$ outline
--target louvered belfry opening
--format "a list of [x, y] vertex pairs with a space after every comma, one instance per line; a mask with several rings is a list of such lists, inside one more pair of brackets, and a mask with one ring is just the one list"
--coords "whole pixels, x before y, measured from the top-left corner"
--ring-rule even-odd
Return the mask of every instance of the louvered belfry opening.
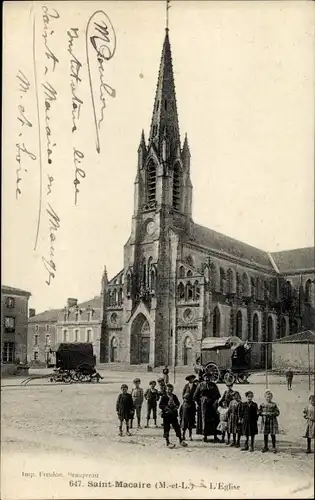
[[173, 175], [173, 208], [178, 211], [180, 210], [180, 175], [179, 166], [175, 164]]
[[155, 163], [151, 161], [148, 166], [147, 173], [147, 199], [149, 204], [155, 202], [156, 196], [156, 168]]

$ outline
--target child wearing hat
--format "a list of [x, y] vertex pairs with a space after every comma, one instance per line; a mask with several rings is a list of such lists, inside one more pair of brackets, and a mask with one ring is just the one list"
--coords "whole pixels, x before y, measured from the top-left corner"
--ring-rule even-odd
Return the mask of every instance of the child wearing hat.
[[169, 438], [169, 434], [172, 426], [179, 440], [181, 446], [187, 447], [187, 443], [183, 440], [180, 426], [178, 420], [178, 409], [180, 405], [179, 401], [177, 397], [173, 392], [173, 384], [167, 384], [166, 389], [166, 393], [162, 395], [160, 402], [159, 407], [162, 413], [164, 433], [164, 438], [166, 439], [166, 443], [167, 447], [172, 448], [176, 446], [170, 443]]
[[[141, 381], [139, 378], [135, 378], [133, 381], [135, 387], [132, 390], [131, 394], [136, 415], [137, 419], [138, 429], [141, 429], [141, 411], [144, 398], [144, 393], [142, 388], [140, 387]], [[132, 417], [130, 428], [132, 428], [133, 424], [133, 419]]]
[[306, 431], [304, 436], [307, 440], [307, 448], [306, 453], [311, 453], [311, 440], [315, 438], [315, 397], [314, 395], [310, 395], [309, 400], [309, 404], [305, 409], [304, 407], [303, 413], [304, 417], [307, 421]]
[[276, 435], [279, 431], [278, 426], [278, 422], [277, 418], [280, 414], [279, 408], [275, 402], [273, 402], [273, 393], [269, 390], [265, 390], [265, 402], [260, 405], [259, 412], [259, 416], [261, 416], [261, 432], [264, 436], [264, 446], [261, 451], [264, 452], [269, 452], [268, 443], [268, 436], [271, 435], [272, 445], [272, 449], [273, 453], [277, 453], [276, 444]]
[[145, 398], [147, 402], [147, 425], [144, 427], [148, 428], [151, 415], [151, 411], [153, 414], [153, 418], [155, 427], [157, 427], [157, 403], [159, 398], [159, 394], [157, 389], [155, 388], [156, 386], [156, 382], [154, 381], [150, 381], [149, 386], [145, 393]]
[[[258, 433], [258, 427], [257, 423], [258, 419], [258, 406], [253, 400], [254, 395], [252, 391], [247, 391], [245, 394], [247, 401], [241, 404], [239, 413], [242, 426], [242, 433], [246, 439], [244, 447], [243, 446], [242, 451], [247, 451], [254, 452], [254, 443], [255, 437]], [[250, 449], [249, 446], [249, 436], [250, 438]]]
[[130, 393], [128, 393], [128, 386], [125, 384], [121, 384], [121, 392], [118, 396], [116, 404], [116, 411], [118, 416], [119, 422], [119, 436], [123, 436], [123, 421], [126, 425], [126, 435], [130, 436], [129, 427], [129, 421], [132, 415], [134, 409], [132, 397]]

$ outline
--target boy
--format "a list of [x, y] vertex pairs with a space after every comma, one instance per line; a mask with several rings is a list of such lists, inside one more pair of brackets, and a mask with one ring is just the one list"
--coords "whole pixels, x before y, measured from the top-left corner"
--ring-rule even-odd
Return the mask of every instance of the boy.
[[292, 390], [292, 386], [293, 374], [294, 376], [292, 369], [289, 367], [285, 374], [287, 382], [287, 386], [288, 390]]
[[[255, 437], [258, 433], [258, 428], [257, 424], [258, 418], [258, 406], [253, 400], [254, 395], [252, 391], [247, 391], [245, 394], [247, 401], [241, 404], [239, 411], [239, 415], [242, 425], [242, 433], [246, 439], [244, 447], [243, 446], [242, 451], [247, 451], [254, 452], [254, 443]], [[249, 438], [251, 439], [250, 446], [250, 450], [249, 447]]]
[[122, 384], [121, 389], [122, 393], [118, 396], [116, 404], [116, 410], [120, 424], [119, 425], [119, 436], [123, 436], [122, 427], [124, 420], [126, 424], [126, 435], [129, 436], [131, 435], [129, 431], [129, 421], [131, 416], [133, 412], [133, 402], [131, 394], [128, 393], [128, 387], [126, 384]]
[[180, 427], [178, 420], [178, 409], [180, 405], [179, 401], [177, 397], [173, 392], [173, 384], [166, 384], [166, 393], [162, 395], [159, 406], [162, 412], [163, 423], [164, 431], [164, 438], [166, 439], [166, 443], [167, 447], [172, 448], [176, 446], [170, 443], [169, 438], [169, 433], [172, 425], [181, 446], [186, 447], [187, 443], [183, 440]]
[[[141, 429], [141, 411], [144, 397], [144, 393], [142, 388], [140, 387], [141, 381], [139, 378], [135, 378], [133, 382], [135, 386], [132, 390], [131, 395], [133, 400], [133, 404], [136, 414], [138, 426], [138, 429]], [[131, 419], [131, 423], [130, 428], [132, 428], [133, 424], [133, 416]]]
[[145, 398], [147, 401], [147, 423], [146, 428], [150, 427], [149, 426], [149, 422], [151, 414], [151, 410], [153, 413], [153, 418], [155, 426], [156, 428], [157, 426], [157, 402], [159, 398], [159, 394], [156, 388], [155, 389], [156, 383], [155, 381], [151, 381], [149, 384], [149, 388], [147, 390], [145, 394]]

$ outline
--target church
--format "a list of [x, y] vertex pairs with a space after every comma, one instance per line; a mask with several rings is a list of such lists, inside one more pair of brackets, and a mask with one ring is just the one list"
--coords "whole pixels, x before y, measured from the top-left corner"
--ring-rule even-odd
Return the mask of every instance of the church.
[[[191, 158], [187, 134], [183, 141], [180, 137], [169, 30], [166, 29], [162, 52], [150, 129], [147, 142], [143, 131], [138, 149], [138, 162], [134, 185], [134, 204], [131, 233], [124, 247], [124, 261], [122, 270], [110, 280], [104, 270], [100, 302], [101, 329], [99, 351], [99, 362], [104, 363], [145, 364], [154, 367], [165, 365], [192, 365], [200, 352], [202, 340], [207, 337], [237, 336], [252, 343], [252, 357], [254, 366], [264, 366], [266, 352], [260, 342], [270, 342], [296, 332], [314, 327], [314, 247], [270, 253], [248, 245], [195, 223], [192, 212], [193, 190], [190, 167]], [[271, 367], [271, 350], [267, 356]]]

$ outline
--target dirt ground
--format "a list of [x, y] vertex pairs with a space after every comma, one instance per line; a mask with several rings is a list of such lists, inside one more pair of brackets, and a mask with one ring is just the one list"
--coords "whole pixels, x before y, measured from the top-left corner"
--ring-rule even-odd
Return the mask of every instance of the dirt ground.
[[[20, 386], [21, 378], [1, 379], [2, 427], [1, 496], [2, 500], [61, 498], [67, 499], [82, 498], [314, 498], [314, 455], [305, 455], [306, 442], [303, 437], [305, 426], [302, 411], [315, 387], [309, 390], [307, 377], [295, 377], [292, 391], [287, 391], [284, 379], [273, 375], [269, 379], [269, 385], [280, 408], [278, 444], [279, 454], [261, 453], [262, 435], [258, 435], [255, 453], [242, 452], [221, 444], [203, 443], [200, 436], [194, 436], [194, 442], [188, 442], [188, 448], [166, 449], [161, 428], [133, 430], [131, 437], [118, 437], [115, 403], [122, 382], [126, 382], [131, 388], [134, 372], [127, 373], [103, 371], [104, 379], [98, 384], [53, 384], [45, 380], [34, 380], [27, 387]], [[249, 388], [254, 391], [255, 400], [258, 404], [262, 401], [265, 388], [265, 379], [263, 375], [251, 376], [251, 384], [237, 386], [243, 396]], [[174, 390], [179, 396], [185, 382], [184, 375], [178, 375]], [[156, 374], [143, 373], [139, 376], [145, 389], [151, 378], [157, 378]], [[219, 385], [220, 392], [224, 391], [224, 385]], [[49, 373], [43, 370], [35, 373]], [[175, 436], [171, 437], [176, 444]]]

